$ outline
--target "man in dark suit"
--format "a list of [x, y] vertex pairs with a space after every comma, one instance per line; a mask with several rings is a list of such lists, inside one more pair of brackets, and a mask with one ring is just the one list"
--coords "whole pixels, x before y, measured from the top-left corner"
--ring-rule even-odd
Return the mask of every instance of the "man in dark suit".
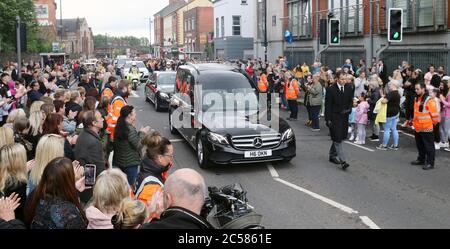
[[13, 81], [17, 81], [19, 77], [18, 66], [18, 64], [16, 63], [13, 64], [13, 69], [11, 73], [11, 77]]
[[325, 115], [326, 125], [329, 126], [331, 138], [333, 142], [329, 154], [329, 158], [330, 162], [341, 165], [343, 170], [345, 170], [350, 166], [346, 161], [342, 146], [342, 141], [346, 140], [348, 133], [348, 125], [349, 127], [348, 119], [352, 109], [354, 93], [354, 87], [350, 84], [346, 84], [346, 75], [343, 73], [338, 73], [338, 82], [335, 84], [327, 88], [325, 102]]

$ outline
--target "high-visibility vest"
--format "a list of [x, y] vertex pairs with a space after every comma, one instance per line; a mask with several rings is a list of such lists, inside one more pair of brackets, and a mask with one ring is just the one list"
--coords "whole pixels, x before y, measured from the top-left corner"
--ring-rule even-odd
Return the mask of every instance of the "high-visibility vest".
[[[102, 98], [104, 97], [108, 97], [110, 100], [114, 95], [113, 91], [109, 88], [105, 88], [102, 92], [101, 96]], [[111, 100], [108, 104], [107, 109], [108, 113], [110, 112], [111, 108]]]
[[122, 108], [128, 104], [125, 99], [120, 96], [116, 96], [111, 102], [111, 106], [108, 112], [108, 116], [106, 117], [107, 125], [107, 130], [110, 134], [111, 141], [114, 137], [114, 131], [117, 124], [118, 119], [120, 116], [120, 112]]
[[428, 97], [425, 101], [422, 112], [420, 112], [420, 104], [423, 97], [419, 97], [414, 103], [414, 116], [413, 125], [416, 132], [433, 132], [433, 125], [440, 122], [440, 114], [437, 107], [436, 102], [432, 97]]
[[114, 95], [113, 91], [109, 88], [105, 88], [102, 92], [101, 97], [104, 97], [105, 96], [109, 98], [112, 98]]
[[263, 73], [260, 77], [260, 80], [258, 82], [258, 88], [260, 92], [267, 92], [269, 87], [268, 84], [267, 76], [264, 74]]
[[296, 100], [298, 99], [298, 95], [297, 92], [299, 91], [299, 87], [298, 82], [297, 80], [292, 80], [292, 81], [287, 83], [285, 86], [285, 95], [287, 100]]

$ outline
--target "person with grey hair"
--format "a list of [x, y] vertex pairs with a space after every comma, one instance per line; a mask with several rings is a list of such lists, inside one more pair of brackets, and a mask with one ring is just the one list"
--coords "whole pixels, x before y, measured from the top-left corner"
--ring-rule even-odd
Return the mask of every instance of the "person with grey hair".
[[[167, 178], [162, 195], [164, 210], [159, 219], [155, 219], [150, 222], [143, 225], [141, 229], [211, 229], [213, 228], [204, 218], [200, 216], [201, 211], [204, 204], [207, 191], [204, 179], [199, 173], [191, 169], [181, 169], [176, 171]], [[157, 194], [154, 198], [158, 198]], [[153, 200], [151, 205], [155, 203]]]

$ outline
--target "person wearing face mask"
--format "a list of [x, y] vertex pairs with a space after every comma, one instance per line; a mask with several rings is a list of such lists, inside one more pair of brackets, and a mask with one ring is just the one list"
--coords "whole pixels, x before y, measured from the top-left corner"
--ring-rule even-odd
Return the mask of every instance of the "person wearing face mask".
[[115, 132], [113, 166], [120, 168], [127, 176], [128, 181], [131, 186], [133, 186], [137, 176], [141, 155], [140, 157], [141, 144], [140, 142], [145, 135], [150, 131], [150, 127], [144, 127], [138, 132], [135, 126], [136, 124], [136, 109], [132, 106], [124, 106], [120, 112], [121, 114], [118, 120]]
[[135, 186], [135, 198], [147, 203], [151, 201], [154, 194], [162, 188], [168, 176], [168, 172], [173, 164], [173, 146], [167, 138], [163, 137], [157, 132], [153, 132], [148, 134], [147, 134], [141, 142], [144, 147], [145, 154], [141, 162], [139, 175], [138, 174]]

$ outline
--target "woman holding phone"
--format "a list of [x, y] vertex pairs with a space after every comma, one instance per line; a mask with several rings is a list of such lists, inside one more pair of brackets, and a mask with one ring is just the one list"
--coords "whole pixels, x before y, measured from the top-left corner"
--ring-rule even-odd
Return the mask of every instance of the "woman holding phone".
[[87, 226], [87, 220], [80, 203], [76, 186], [76, 179], [74, 167], [71, 160], [60, 157], [53, 160], [48, 164], [43, 173], [39, 184], [31, 197], [29, 204], [25, 213], [26, 224], [32, 229], [85, 229]]

